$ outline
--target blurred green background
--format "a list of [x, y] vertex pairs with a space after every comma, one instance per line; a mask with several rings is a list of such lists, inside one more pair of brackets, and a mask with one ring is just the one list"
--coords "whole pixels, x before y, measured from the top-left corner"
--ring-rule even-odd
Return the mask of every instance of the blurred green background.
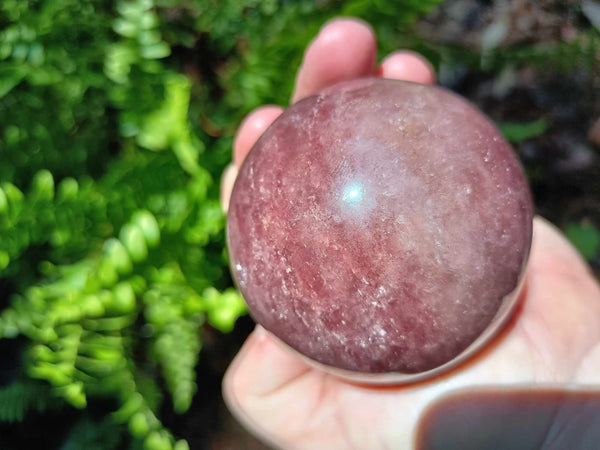
[[600, 135], [599, 56], [600, 2], [586, 1], [347, 0], [1, 0], [0, 17], [0, 449], [110, 449], [263, 448], [232, 421], [220, 400], [220, 377], [252, 326], [244, 305], [229, 278], [223, 231], [225, 220], [218, 202], [220, 174], [231, 158], [232, 137], [243, 116], [264, 103], [287, 104], [304, 48], [326, 21], [336, 16], [357, 16], [369, 22], [378, 34], [380, 57], [397, 48], [411, 48], [424, 54], [437, 68], [440, 83], [468, 97], [490, 115], [513, 144], [527, 171], [539, 212], [563, 228], [597, 273], [600, 266], [600, 184], [598, 180]]

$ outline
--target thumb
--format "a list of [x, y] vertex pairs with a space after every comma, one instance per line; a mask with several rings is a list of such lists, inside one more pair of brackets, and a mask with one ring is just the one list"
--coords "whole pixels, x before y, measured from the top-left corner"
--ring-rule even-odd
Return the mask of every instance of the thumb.
[[[298, 393], [305, 392], [305, 385], [311, 383], [310, 378], [314, 371], [290, 351], [286, 349], [261, 327], [257, 327], [247, 340], [227, 371], [223, 381], [223, 395], [228, 408], [244, 426], [261, 439], [274, 445], [272, 429], [288, 429], [292, 424], [288, 423], [287, 418], [303, 414], [310, 406], [312, 399]], [[268, 424], [271, 429], [268, 433], [260, 424]], [[294, 415], [294, 409], [299, 413]], [[281, 413], [284, 408], [285, 414]]]

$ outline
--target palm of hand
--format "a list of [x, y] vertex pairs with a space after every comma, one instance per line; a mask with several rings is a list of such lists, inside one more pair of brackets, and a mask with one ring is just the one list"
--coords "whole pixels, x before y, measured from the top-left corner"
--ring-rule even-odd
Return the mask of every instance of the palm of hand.
[[[412, 448], [420, 416], [429, 405], [448, 393], [476, 387], [506, 386], [579, 385], [598, 383], [598, 377], [594, 369], [600, 366], [600, 288], [579, 255], [553, 226], [537, 217], [534, 223], [534, 239], [520, 306], [509, 323], [487, 348], [465, 363], [438, 377], [415, 384], [389, 387], [376, 387], [351, 384], [308, 366], [274, 340], [260, 326], [249, 338], [231, 366], [224, 380], [224, 395], [234, 413], [253, 432], [274, 445], [286, 448], [370, 448]], [[328, 24], [308, 49], [297, 79], [294, 101], [339, 81], [373, 74], [431, 84], [435, 77], [427, 64], [417, 56], [406, 52], [391, 54], [375, 71], [375, 42], [371, 30], [357, 21], [341, 20]], [[239, 129], [234, 148], [234, 161], [238, 165], [260, 135], [281, 112], [279, 107], [265, 107], [253, 112]], [[236, 171], [234, 165], [223, 176], [223, 204], [227, 204]]]

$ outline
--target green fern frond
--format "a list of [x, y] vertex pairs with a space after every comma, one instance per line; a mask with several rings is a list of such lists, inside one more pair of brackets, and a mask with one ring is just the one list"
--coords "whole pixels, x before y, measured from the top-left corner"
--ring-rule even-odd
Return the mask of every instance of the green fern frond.
[[196, 390], [196, 377], [195, 368], [201, 346], [200, 329], [203, 321], [201, 316], [171, 321], [159, 330], [153, 344], [153, 349], [165, 379], [167, 387], [172, 396], [174, 410], [178, 413], [183, 413], [189, 409]]
[[204, 291], [203, 298], [203, 305], [207, 315], [210, 325], [223, 332], [230, 332], [233, 328], [237, 319], [247, 313], [247, 306], [243, 298], [237, 290], [229, 289], [223, 292], [220, 292], [213, 288], [209, 288]]
[[62, 401], [52, 394], [48, 386], [42, 383], [30, 380], [19, 380], [0, 388], [0, 421], [7, 422], [18, 422], [22, 421], [28, 412], [43, 412], [50, 409], [56, 409], [65, 405]]
[[[154, 285], [144, 296], [145, 309], [144, 314], [147, 322], [153, 326], [152, 356], [162, 369], [162, 374], [166, 382], [167, 388], [171, 394], [175, 411], [179, 413], [185, 412], [191, 404], [196, 388], [195, 381], [196, 377], [195, 370], [201, 345], [201, 328], [204, 322], [203, 305], [199, 305], [198, 309], [192, 309], [191, 301], [185, 299], [195, 299], [200, 297], [184, 284], [179, 284], [184, 281], [182, 273], [174, 267], [167, 267], [158, 272], [163, 274], [156, 279], [161, 279], [163, 283]], [[164, 284], [165, 281], [171, 281], [177, 284]]]
[[88, 417], [84, 417], [75, 423], [68, 434], [59, 450], [114, 450], [120, 446], [122, 439], [122, 431], [119, 427], [109, 420], [95, 421]]

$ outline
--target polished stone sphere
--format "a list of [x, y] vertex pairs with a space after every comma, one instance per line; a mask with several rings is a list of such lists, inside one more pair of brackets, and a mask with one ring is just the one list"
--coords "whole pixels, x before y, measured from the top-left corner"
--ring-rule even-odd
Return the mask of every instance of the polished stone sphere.
[[382, 79], [364, 79], [340, 84], [290, 106], [264, 133], [248, 155], [235, 182], [229, 208], [227, 234], [233, 276], [256, 321], [301, 355], [352, 379], [370, 382], [369, 374], [384, 374], [381, 382], [401, 381], [403, 376], [434, 373], [435, 369], [451, 365], [483, 345], [503, 323], [514, 304], [531, 243], [533, 208], [530, 192], [523, 171], [511, 148], [488, 118], [465, 100], [442, 88]]

